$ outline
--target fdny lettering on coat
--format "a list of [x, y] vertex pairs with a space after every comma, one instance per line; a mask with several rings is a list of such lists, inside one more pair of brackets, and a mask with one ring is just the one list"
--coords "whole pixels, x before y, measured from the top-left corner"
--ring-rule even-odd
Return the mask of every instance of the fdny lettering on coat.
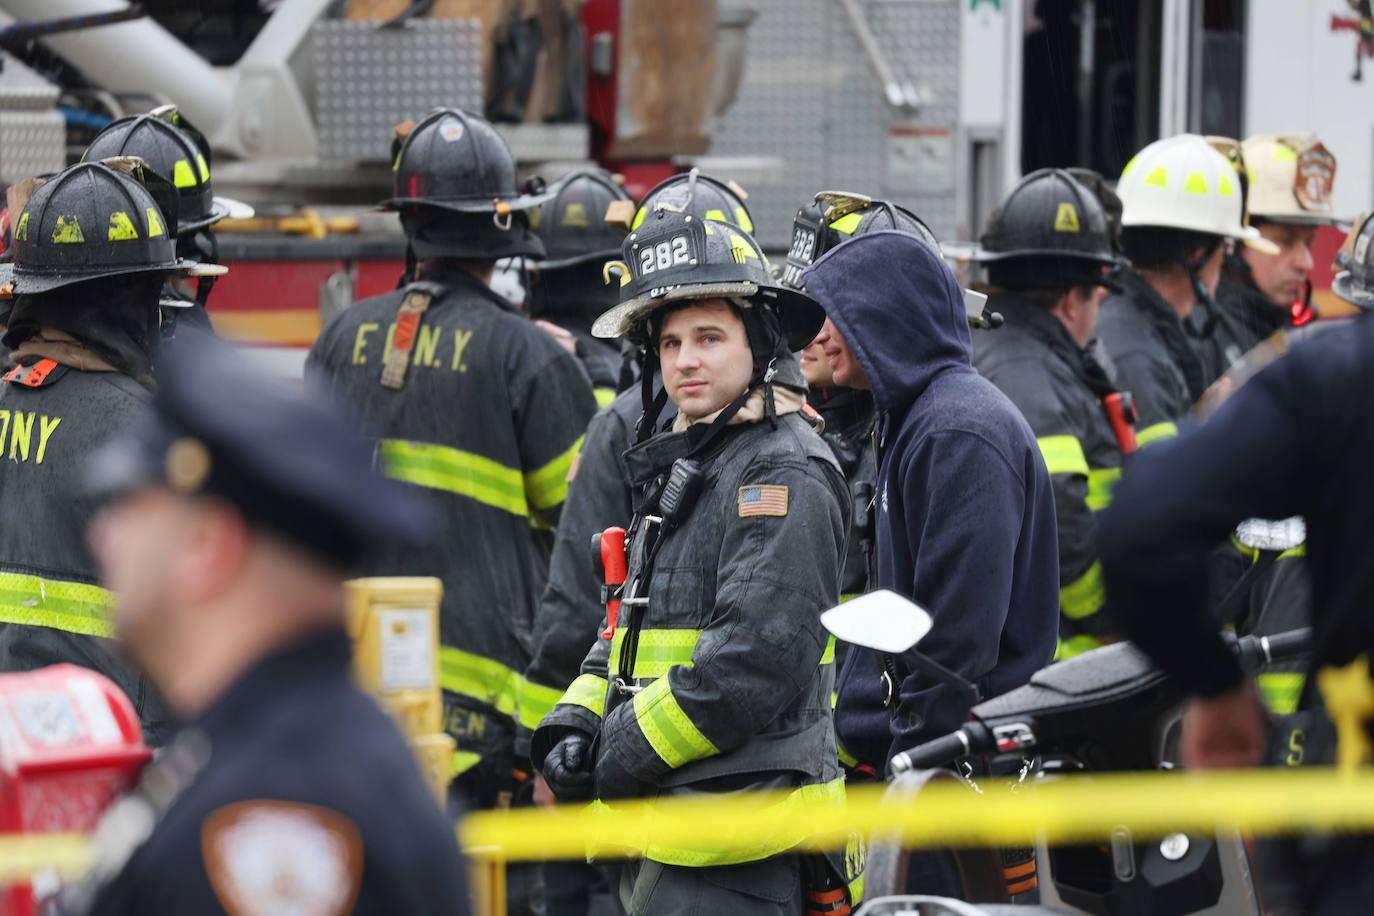
[[[415, 342], [411, 365], [431, 368], [444, 368], [457, 372], [467, 372], [467, 365], [463, 358], [466, 350], [473, 337], [474, 331], [423, 323], [419, 327]], [[374, 322], [365, 322], [358, 325], [356, 330], [351, 362], [355, 366], [369, 365], [369, 349], [381, 333], [381, 324]], [[386, 326], [382, 353], [376, 362], [380, 367], [385, 361], [392, 348], [397, 324], [393, 322]]]
[[42, 464], [46, 455], [50, 440], [63, 418], [22, 411], [0, 409], [0, 455], [12, 461]]

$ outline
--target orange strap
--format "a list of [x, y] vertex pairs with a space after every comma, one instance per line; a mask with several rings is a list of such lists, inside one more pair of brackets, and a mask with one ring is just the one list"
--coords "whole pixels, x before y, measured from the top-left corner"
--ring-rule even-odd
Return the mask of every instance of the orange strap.
[[27, 366], [16, 366], [3, 377], [4, 381], [11, 382], [34, 388], [41, 387], [52, 371], [59, 365], [57, 360], [46, 358]]
[[1009, 896], [1013, 896], [1033, 890], [1038, 887], [1038, 881], [1037, 877], [1033, 876], [1031, 878], [1016, 884], [1009, 884], [1007, 888], [1007, 892]]
[[1011, 866], [1006, 867], [1004, 870], [1005, 877], [1008, 881], [1036, 873], [1036, 860], [1033, 858], [1028, 861]]

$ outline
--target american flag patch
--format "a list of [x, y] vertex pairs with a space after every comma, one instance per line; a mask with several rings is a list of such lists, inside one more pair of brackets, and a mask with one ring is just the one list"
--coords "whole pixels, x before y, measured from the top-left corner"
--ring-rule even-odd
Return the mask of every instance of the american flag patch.
[[788, 487], [784, 485], [751, 485], [738, 488], [738, 517], [772, 516], [779, 517], [788, 515]]

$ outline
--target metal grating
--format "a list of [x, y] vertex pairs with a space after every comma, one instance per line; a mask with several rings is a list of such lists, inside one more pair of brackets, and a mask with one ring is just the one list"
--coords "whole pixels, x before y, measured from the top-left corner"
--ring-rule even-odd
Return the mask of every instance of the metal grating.
[[0, 185], [7, 186], [33, 177], [58, 171], [66, 166], [66, 130], [64, 118], [59, 112], [50, 108], [46, 110], [0, 110]]
[[409, 21], [404, 28], [381, 30], [372, 21], [322, 20], [312, 28], [316, 66], [316, 105], [320, 156], [322, 160], [388, 161], [394, 126], [407, 118], [418, 120], [434, 107], [457, 107], [481, 112], [483, 91], [480, 23], [475, 19], [420, 19]]
[[864, 15], [897, 77], [913, 82], [923, 101], [916, 111], [889, 108], [882, 88], [838, 0], [755, 0], [761, 12], [750, 28], [746, 70], [737, 103], [720, 121], [711, 155], [775, 156], [783, 165], [773, 177], [747, 186], [760, 240], [770, 251], [786, 248], [795, 209], [821, 189], [844, 189], [885, 197], [913, 209], [943, 241], [952, 238], [956, 224], [956, 153], [958, 100], [959, 8], [957, 0], [860, 0]]

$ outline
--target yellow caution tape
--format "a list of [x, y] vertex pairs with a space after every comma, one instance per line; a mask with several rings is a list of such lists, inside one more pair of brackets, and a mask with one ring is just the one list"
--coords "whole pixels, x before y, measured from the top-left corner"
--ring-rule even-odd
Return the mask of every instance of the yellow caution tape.
[[[585, 806], [488, 811], [468, 815], [458, 832], [466, 854], [479, 861], [582, 859], [589, 845], [621, 849], [626, 857], [651, 844], [745, 850], [762, 847], [781, 834], [806, 835], [806, 849], [843, 849], [852, 831], [898, 837], [909, 847], [1023, 846], [1036, 833], [1052, 844], [1100, 841], [1124, 826], [1138, 839], [1159, 838], [1169, 834], [1237, 830], [1258, 837], [1307, 832], [1374, 831], [1374, 769], [1343, 777], [1333, 767], [1305, 769], [1113, 774], [1065, 777], [1028, 782], [1011, 793], [1003, 780], [982, 780], [982, 795], [953, 780], [928, 784], [911, 803], [883, 802], [884, 784], [851, 787], [845, 808], [826, 805], [779, 807], [770, 818], [749, 817], [749, 810], [779, 803], [785, 795], [777, 793], [662, 799], [656, 802], [628, 801], [595, 811]], [[86, 837], [69, 834], [0, 835], [0, 887], [50, 868], [63, 877], [78, 877], [91, 863], [91, 847]]]
[[953, 780], [929, 784], [911, 804], [883, 803], [883, 785], [851, 787], [846, 805], [780, 807], [770, 818], [749, 817], [752, 807], [779, 803], [781, 795], [666, 798], [652, 804], [628, 801], [595, 811], [583, 806], [479, 812], [466, 817], [458, 830], [463, 847], [472, 857], [510, 860], [581, 859], [589, 846], [622, 849], [627, 857], [650, 845], [740, 849], [761, 848], [781, 834], [809, 836], [805, 849], [843, 849], [850, 831], [898, 836], [911, 847], [1023, 845], [1037, 832], [1053, 844], [1101, 841], [1123, 826], [1140, 838], [1158, 838], [1172, 833], [1238, 829], [1255, 836], [1338, 830], [1374, 830], [1374, 771], [1343, 777], [1330, 768], [1115, 774], [1066, 777], [1026, 783], [1013, 793], [999, 780], [982, 780], [983, 795]]
[[89, 840], [80, 834], [48, 834], [8, 835], [0, 834], [0, 886], [27, 881], [35, 873], [52, 870], [64, 878], [79, 878], [89, 867], [92, 861], [92, 849]]

